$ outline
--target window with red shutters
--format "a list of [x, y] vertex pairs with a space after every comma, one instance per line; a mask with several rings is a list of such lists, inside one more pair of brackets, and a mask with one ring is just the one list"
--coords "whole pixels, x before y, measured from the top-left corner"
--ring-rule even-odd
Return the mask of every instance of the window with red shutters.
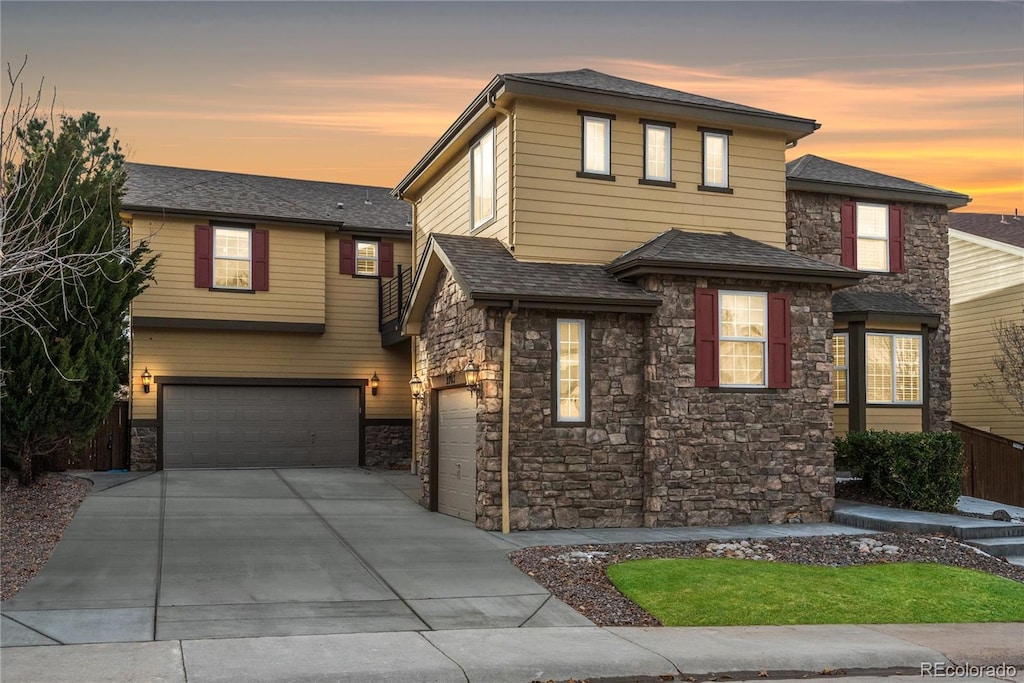
[[340, 274], [355, 274], [355, 245], [354, 241], [348, 240], [342, 240], [340, 243]]
[[379, 245], [379, 256], [378, 273], [381, 278], [390, 278], [394, 276], [394, 244], [390, 242], [381, 241]]
[[719, 387], [719, 359], [718, 290], [697, 288], [695, 294], [695, 385], [703, 387]]
[[857, 239], [856, 216], [856, 204], [851, 201], [842, 202], [841, 213], [841, 265], [850, 268], [857, 269]]
[[254, 291], [269, 291], [269, 231], [265, 230], [254, 230], [253, 235], [252, 264], [252, 287]]
[[890, 272], [897, 273], [905, 273], [906, 269], [905, 265], [904, 244], [903, 207], [892, 205], [889, 208], [889, 260]]
[[194, 233], [194, 286], [198, 288], [211, 288], [213, 283], [213, 266], [212, 262], [213, 250], [213, 231], [210, 225], [196, 225]]
[[792, 383], [791, 374], [791, 310], [790, 306], [791, 298], [789, 293], [769, 293], [767, 298], [768, 312], [768, 388], [790, 388]]

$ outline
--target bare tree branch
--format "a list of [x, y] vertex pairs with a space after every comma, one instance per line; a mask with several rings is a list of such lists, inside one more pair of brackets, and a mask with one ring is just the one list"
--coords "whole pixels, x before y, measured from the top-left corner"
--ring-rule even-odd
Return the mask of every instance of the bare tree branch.
[[1019, 323], [1005, 320], [995, 321], [992, 326], [992, 333], [997, 343], [999, 350], [993, 359], [997, 374], [982, 377], [975, 383], [976, 387], [985, 389], [998, 403], [1006, 408], [1012, 413], [1024, 415], [1024, 315]]

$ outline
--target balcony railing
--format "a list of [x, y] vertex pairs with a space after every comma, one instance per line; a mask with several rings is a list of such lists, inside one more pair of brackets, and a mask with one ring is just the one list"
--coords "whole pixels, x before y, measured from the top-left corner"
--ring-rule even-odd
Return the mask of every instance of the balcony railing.
[[379, 295], [378, 299], [379, 313], [379, 329], [382, 336], [382, 345], [387, 346], [399, 342], [406, 338], [401, 332], [400, 326], [402, 317], [408, 306], [412, 288], [412, 280], [413, 272], [411, 268], [403, 270], [402, 265], [397, 265], [396, 275], [392, 279], [379, 281]]

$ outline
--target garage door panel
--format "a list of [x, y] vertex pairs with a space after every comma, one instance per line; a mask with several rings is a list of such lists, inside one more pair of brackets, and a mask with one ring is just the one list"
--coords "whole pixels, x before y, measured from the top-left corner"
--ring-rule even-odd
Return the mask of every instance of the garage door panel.
[[438, 508], [440, 512], [472, 521], [476, 519], [476, 396], [462, 388], [442, 392], [439, 396], [438, 407]]
[[299, 387], [236, 387], [163, 385], [164, 468], [200, 467], [358, 466], [359, 438], [359, 390], [355, 388]]

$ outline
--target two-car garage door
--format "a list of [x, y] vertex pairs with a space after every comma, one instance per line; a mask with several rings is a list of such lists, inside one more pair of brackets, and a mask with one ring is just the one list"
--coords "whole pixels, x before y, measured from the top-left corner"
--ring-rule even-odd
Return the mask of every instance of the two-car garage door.
[[359, 389], [346, 387], [218, 386], [198, 385], [165, 385], [159, 388], [163, 395], [163, 468], [287, 467], [292, 466], [357, 466], [359, 459]]

